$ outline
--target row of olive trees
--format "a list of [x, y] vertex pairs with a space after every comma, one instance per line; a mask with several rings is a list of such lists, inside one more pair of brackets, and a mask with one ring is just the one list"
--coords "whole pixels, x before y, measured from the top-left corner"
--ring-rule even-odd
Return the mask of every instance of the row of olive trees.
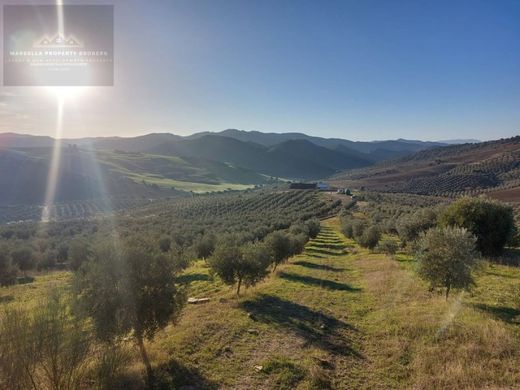
[[304, 223], [295, 224], [291, 226], [288, 232], [282, 231], [275, 231], [267, 235], [262, 242], [243, 243], [235, 236], [226, 236], [220, 239], [208, 261], [211, 271], [219, 276], [222, 281], [229, 285], [237, 285], [237, 295], [239, 295], [242, 285], [253, 286], [265, 278], [268, 273], [268, 269], [271, 265], [274, 272], [278, 265], [284, 262], [291, 257], [302, 252], [308, 240], [317, 236], [320, 230], [320, 222], [316, 219], [312, 219]]
[[[474, 282], [471, 272], [478, 262], [480, 255], [489, 256], [496, 256], [502, 253], [507, 244], [513, 243], [517, 234], [512, 207], [501, 203], [481, 198], [461, 198], [445, 208], [436, 207], [424, 208], [401, 216], [395, 225], [397, 233], [403, 245], [407, 245], [415, 254], [418, 261], [418, 274], [430, 283], [431, 288], [444, 287], [448, 298], [451, 288], [469, 288]], [[398, 249], [395, 241], [388, 239], [379, 242], [380, 236], [374, 231], [379, 228], [375, 225], [370, 225], [364, 220], [355, 219], [350, 213], [342, 216], [342, 231], [347, 237], [355, 239], [360, 245], [373, 249], [377, 246], [380, 250], [392, 254]]]
[[369, 224], [366, 220], [355, 219], [351, 218], [351, 215], [343, 215], [341, 221], [341, 232], [347, 237], [355, 240], [360, 246], [370, 249], [374, 249], [378, 244], [381, 238], [381, 229], [375, 224]]

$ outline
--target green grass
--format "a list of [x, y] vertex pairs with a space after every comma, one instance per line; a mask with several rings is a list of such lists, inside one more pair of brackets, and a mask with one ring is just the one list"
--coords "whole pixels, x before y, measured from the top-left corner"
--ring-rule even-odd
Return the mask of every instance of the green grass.
[[[518, 304], [518, 288], [520, 284], [520, 268], [485, 263], [476, 273], [476, 287], [469, 292], [454, 292], [447, 302], [442, 295], [428, 290], [428, 286], [415, 275], [415, 262], [411, 256], [399, 252], [393, 259], [383, 254], [371, 253], [340, 234], [337, 219], [324, 220], [321, 234], [309, 243], [305, 252], [282, 265], [265, 281], [236, 297], [235, 290], [212, 277], [204, 261], [196, 261], [180, 278], [189, 285], [189, 297], [210, 298], [207, 304], [188, 305], [178, 323], [170, 325], [148, 344], [150, 356], [161, 377], [173, 388], [192, 384], [197, 388], [316, 389], [446, 389], [515, 388], [520, 382], [520, 312]], [[37, 283], [0, 290], [2, 296], [11, 294], [20, 302], [32, 302], [56, 277], [65, 284], [68, 274], [60, 273], [37, 278]], [[137, 357], [129, 371], [130, 378], [143, 369]]]
[[[323, 222], [325, 227], [319, 237], [309, 243], [305, 253], [292, 259], [267, 280], [237, 299], [232, 289], [205, 277], [207, 270], [200, 261], [187, 274], [192, 275], [192, 296], [212, 298], [208, 304], [188, 307], [179, 323], [163, 332], [151, 346], [157, 361], [172, 359], [182, 362], [207, 380], [208, 387], [218, 385], [224, 388], [308, 388], [399, 389], [403, 388], [446, 389], [474, 388], [483, 385], [509, 388], [520, 382], [520, 368], [516, 363], [520, 357], [520, 335], [514, 291], [520, 280], [520, 269], [499, 265], [485, 266], [477, 272], [477, 287], [468, 293], [456, 293], [446, 302], [442, 295], [428, 292], [427, 285], [415, 276], [413, 259], [404, 253], [396, 254], [396, 261], [382, 254], [370, 253], [340, 235], [336, 219]], [[338, 254], [336, 249], [343, 245], [347, 253]], [[313, 248], [323, 249], [325, 253], [316, 253]]]
[[97, 157], [108, 167], [113, 171], [124, 175], [137, 183], [153, 184], [165, 188], [174, 188], [178, 190], [191, 191], [198, 193], [204, 193], [228, 190], [242, 190], [254, 187], [254, 184], [240, 184], [244, 183], [255, 183], [263, 180], [262, 176], [253, 172], [247, 171], [224, 164], [202, 161], [192, 161], [176, 156], [166, 156], [141, 153], [132, 153], [103, 151], [97, 153]]

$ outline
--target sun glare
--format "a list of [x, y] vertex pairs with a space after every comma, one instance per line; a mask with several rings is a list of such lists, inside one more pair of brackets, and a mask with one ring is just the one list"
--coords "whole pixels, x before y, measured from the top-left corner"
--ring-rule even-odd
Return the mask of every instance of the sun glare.
[[79, 86], [53, 86], [51, 87], [45, 87], [46, 91], [53, 96], [62, 101], [75, 99], [86, 94], [91, 87]]

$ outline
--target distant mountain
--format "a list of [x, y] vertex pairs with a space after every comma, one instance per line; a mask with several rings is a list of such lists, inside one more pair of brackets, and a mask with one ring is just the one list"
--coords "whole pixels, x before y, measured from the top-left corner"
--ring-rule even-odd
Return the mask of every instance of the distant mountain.
[[54, 143], [54, 139], [50, 137], [46, 136], [37, 136], [21, 134], [13, 133], [0, 133], [0, 148], [8, 148], [31, 147], [51, 147]]
[[359, 153], [344, 148], [340, 150], [333, 150], [319, 146], [309, 141], [303, 140], [288, 140], [270, 147], [251, 142], [244, 142], [233, 138], [216, 135], [203, 135], [198, 137], [165, 143], [148, 151], [152, 153], [166, 155], [176, 155], [184, 157], [195, 157], [228, 163], [271, 176], [298, 179], [315, 179], [325, 177], [343, 169], [372, 165], [373, 161], [367, 156], [362, 157]]
[[471, 144], [478, 143], [482, 142], [482, 141], [475, 139], [451, 139], [447, 140], [437, 141], [437, 142], [449, 145], [453, 145], [470, 143]]
[[[384, 159], [398, 157], [402, 156], [404, 152], [411, 153], [434, 147], [444, 146], [447, 145], [437, 142], [429, 142], [399, 139], [400, 140], [374, 141], [370, 142], [354, 141], [336, 138], [326, 138], [311, 136], [301, 133], [266, 133], [255, 131], [248, 131], [233, 129], [229, 129], [221, 132], [213, 133], [197, 133], [188, 138], [198, 138], [209, 134], [230, 137], [245, 142], [252, 142], [266, 146], [272, 146], [290, 140], [307, 140], [317, 145], [331, 149], [341, 146], [363, 153], [371, 154], [371, 160], [380, 161]], [[378, 154], [382, 151], [382, 157]]]
[[99, 150], [118, 150], [130, 152], [141, 152], [152, 148], [166, 142], [181, 140], [181, 136], [168, 133], [151, 133], [142, 136], [132, 137], [105, 137], [93, 138], [71, 139], [65, 139], [64, 143], [76, 144], [81, 146], [90, 147]]
[[[61, 140], [62, 154], [55, 200], [63, 202], [110, 196], [135, 196], [152, 198], [177, 194], [175, 190], [194, 191], [212, 191], [267, 183], [276, 178], [296, 180], [319, 180], [346, 170], [368, 167], [383, 160], [399, 158], [421, 150], [427, 150], [441, 145], [437, 143], [405, 140], [365, 142], [315, 137], [299, 133], [287, 133], [283, 134], [240, 131], [231, 129], [218, 133], [200, 133], [185, 137], [167, 133], [153, 133], [136, 137], [95, 137]], [[23, 203], [41, 204], [44, 200], [52, 151], [56, 142], [52, 137], [5, 133], [0, 135], [0, 205]]]

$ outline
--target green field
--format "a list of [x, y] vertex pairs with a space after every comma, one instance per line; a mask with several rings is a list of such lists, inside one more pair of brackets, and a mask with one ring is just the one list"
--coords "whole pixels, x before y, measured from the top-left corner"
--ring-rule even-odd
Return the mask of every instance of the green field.
[[[210, 303], [187, 306], [178, 324], [167, 327], [148, 346], [155, 368], [167, 374], [173, 388], [190, 384], [197, 388], [320, 389], [400, 389], [404, 388], [429, 389], [514, 388], [520, 381], [520, 311], [517, 305], [520, 269], [494, 264], [484, 264], [477, 272], [476, 287], [469, 292], [454, 294], [447, 302], [443, 296], [428, 291], [427, 285], [418, 279], [414, 272], [414, 259], [401, 253], [393, 259], [386, 255], [371, 253], [341, 235], [338, 230], [338, 222], [335, 218], [323, 222], [322, 233], [307, 244], [305, 252], [291, 259], [264, 282], [236, 297], [235, 292], [211, 276], [203, 260], [195, 262], [180, 278], [189, 284], [189, 297], [210, 298]], [[10, 295], [17, 301], [28, 303], [48, 286], [56, 284], [56, 278], [47, 275], [33, 284], [2, 289], [2, 297]], [[139, 376], [143, 369], [136, 354], [134, 363], [127, 372], [127, 380], [135, 386], [143, 385]], [[67, 274], [56, 274], [64, 284]]]
[[116, 151], [105, 151], [96, 153], [97, 158], [112, 171], [124, 175], [139, 184], [156, 185], [163, 188], [173, 188], [177, 190], [190, 191], [197, 193], [203, 193], [230, 190], [241, 190], [251, 188], [256, 184], [266, 183], [269, 178], [251, 171], [234, 167], [228, 164], [194, 159], [188, 159], [175, 156], [166, 156], [141, 153], [132, 153]]

